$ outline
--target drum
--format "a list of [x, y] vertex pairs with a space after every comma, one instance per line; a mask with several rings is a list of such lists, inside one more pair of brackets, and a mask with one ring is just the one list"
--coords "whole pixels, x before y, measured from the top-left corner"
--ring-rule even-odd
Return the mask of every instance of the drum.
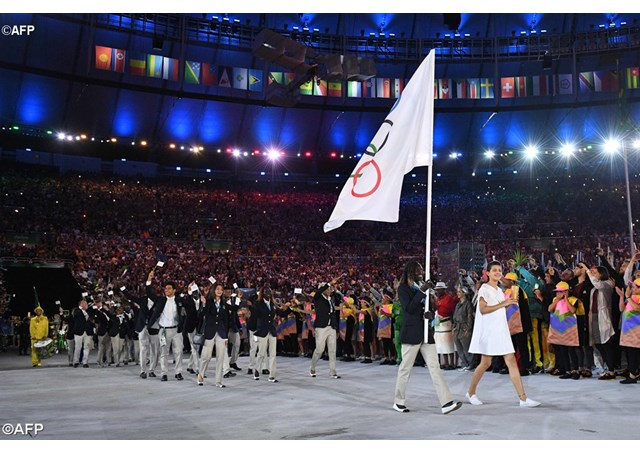
[[34, 347], [38, 356], [41, 360], [49, 358], [56, 354], [56, 350], [55, 345], [52, 339], [48, 338], [34, 343]]

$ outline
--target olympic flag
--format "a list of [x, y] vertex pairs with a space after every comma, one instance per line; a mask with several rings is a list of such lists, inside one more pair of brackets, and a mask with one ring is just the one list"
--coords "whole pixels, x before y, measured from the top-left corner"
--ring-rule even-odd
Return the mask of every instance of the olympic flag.
[[432, 166], [434, 107], [434, 85], [435, 51], [431, 50], [415, 72], [372, 140], [340, 193], [335, 207], [329, 219], [324, 225], [324, 233], [340, 227], [348, 220], [368, 220], [390, 222], [398, 222], [401, 190], [404, 176], [416, 166]]

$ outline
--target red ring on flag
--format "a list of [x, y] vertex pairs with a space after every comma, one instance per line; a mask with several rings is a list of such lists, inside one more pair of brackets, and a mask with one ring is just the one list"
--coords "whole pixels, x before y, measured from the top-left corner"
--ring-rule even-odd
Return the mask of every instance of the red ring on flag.
[[[357, 168], [354, 173], [353, 182], [353, 186], [351, 192], [352, 196], [359, 198], [364, 198], [369, 196], [373, 194], [379, 187], [381, 183], [381, 177], [382, 179], [380, 168], [374, 160], [371, 160], [364, 163]], [[376, 172], [376, 183], [372, 189], [367, 192], [363, 193], [356, 193], [355, 189], [359, 176], [358, 176], [367, 165], [372, 164]]]

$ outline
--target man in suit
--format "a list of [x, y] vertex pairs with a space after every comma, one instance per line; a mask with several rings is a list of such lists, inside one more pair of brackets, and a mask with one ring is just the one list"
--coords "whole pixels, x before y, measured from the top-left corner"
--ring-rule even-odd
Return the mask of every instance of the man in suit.
[[238, 314], [238, 310], [242, 301], [242, 291], [238, 289], [236, 296], [231, 295], [228, 302], [230, 305], [229, 336], [228, 340], [231, 345], [231, 350], [229, 356], [230, 368], [241, 372], [241, 368], [236, 364], [239, 356], [241, 339], [240, 338], [241, 325]]
[[199, 369], [199, 363], [200, 359], [199, 354], [199, 350], [200, 346], [193, 343], [194, 336], [196, 332], [198, 321], [197, 317], [202, 301], [200, 291], [196, 285], [190, 285], [188, 288], [188, 296], [185, 300], [186, 315], [184, 321], [184, 325], [183, 329], [187, 334], [190, 345], [191, 352], [188, 364], [187, 365], [187, 372], [194, 375]]
[[[403, 311], [403, 321], [401, 329], [400, 339], [402, 346], [402, 359], [398, 371], [393, 409], [399, 412], [410, 412], [405, 405], [406, 387], [418, 352], [424, 357], [440, 402], [442, 414], [447, 414], [460, 408], [462, 404], [458, 401], [453, 401], [448, 386], [443, 377], [440, 367], [433, 334], [430, 324], [435, 315], [434, 305], [435, 294], [431, 294], [431, 281], [423, 282], [424, 271], [420, 263], [413, 261], [406, 265], [398, 287], [398, 294]], [[425, 302], [427, 296], [431, 300], [425, 311]], [[428, 290], [429, 294], [425, 295]]]
[[162, 373], [161, 381], [167, 381], [168, 367], [168, 351], [171, 346], [175, 361], [175, 378], [180, 381], [183, 380], [182, 373], [182, 358], [183, 348], [182, 329], [184, 325], [185, 307], [185, 302], [184, 298], [176, 295], [176, 283], [169, 281], [165, 282], [164, 291], [164, 296], [157, 295], [151, 286], [155, 271], [151, 271], [148, 276], [146, 284], [147, 297], [154, 302], [154, 307], [148, 322], [148, 326], [153, 326], [157, 320], [159, 328], [160, 350], [160, 362]]
[[324, 351], [326, 346], [328, 350], [330, 376], [335, 379], [339, 379], [336, 368], [336, 355], [337, 335], [339, 308], [335, 306], [331, 296], [334, 290], [333, 286], [337, 282], [337, 278], [328, 283], [320, 283], [313, 299], [316, 316], [314, 324], [316, 347], [313, 354], [311, 365], [309, 372], [311, 377], [316, 377], [316, 367], [317, 363]]
[[261, 290], [258, 300], [255, 305], [253, 314], [256, 318], [256, 328], [255, 335], [258, 339], [258, 354], [257, 363], [254, 372], [254, 380], [259, 380], [259, 371], [263, 364], [268, 352], [269, 358], [269, 382], [279, 382], [276, 378], [276, 357], [277, 337], [276, 326], [277, 328], [276, 316], [286, 316], [291, 311], [288, 309], [280, 309], [275, 304], [270, 287], [266, 285]]
[[75, 350], [74, 353], [74, 368], [78, 367], [80, 359], [80, 354], [82, 353], [83, 368], [88, 368], [89, 352], [94, 331], [94, 324], [90, 315], [87, 301], [84, 298], [80, 300], [78, 307], [73, 310], [73, 326]]
[[111, 314], [107, 313], [106, 309], [103, 305], [101, 301], [97, 301], [94, 320], [96, 325], [96, 334], [98, 338], [98, 343], [97, 364], [102, 367], [105, 367], [113, 361], [111, 337], [108, 333], [109, 324], [111, 320]]
[[[125, 298], [131, 302], [134, 313], [134, 328], [135, 332], [138, 336], [139, 348], [139, 363], [141, 370], [140, 377], [146, 379], [151, 369], [150, 365], [158, 359], [152, 359], [150, 338], [147, 323], [153, 306], [153, 302], [145, 296], [143, 297], [138, 297], [127, 291], [125, 287], [120, 287]], [[155, 353], [157, 358], [157, 347]]]
[[248, 370], [247, 374], [252, 374], [255, 367], [256, 360], [258, 347], [258, 343], [257, 338], [259, 338], [255, 336], [255, 331], [257, 327], [257, 318], [254, 316], [255, 306], [254, 302], [251, 300], [246, 300], [246, 308], [248, 309], [247, 326], [247, 332], [248, 340], [250, 348], [249, 353], [249, 361]]

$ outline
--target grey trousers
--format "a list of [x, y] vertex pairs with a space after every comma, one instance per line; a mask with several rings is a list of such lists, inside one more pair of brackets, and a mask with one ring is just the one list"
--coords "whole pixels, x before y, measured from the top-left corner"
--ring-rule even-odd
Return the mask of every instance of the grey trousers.
[[75, 348], [74, 355], [74, 359], [73, 363], [75, 364], [79, 363], [79, 359], [82, 350], [83, 358], [83, 364], [88, 364], [90, 347], [91, 347], [92, 337], [83, 332], [83, 335], [74, 335]]
[[422, 343], [416, 345], [406, 344], [402, 344], [402, 361], [399, 367], [397, 377], [395, 392], [395, 403], [401, 405], [405, 405], [405, 401], [406, 389], [417, 354], [420, 352], [425, 360], [427, 366], [441, 406], [453, 400], [449, 388], [444, 379], [440, 367], [435, 344]]
[[250, 347], [249, 356], [249, 362], [248, 369], [255, 369], [256, 359], [258, 347], [257, 337], [255, 337], [255, 331], [248, 331], [248, 338]]
[[229, 358], [231, 364], [236, 364], [239, 356], [240, 346], [241, 341], [239, 332], [235, 332], [229, 331], [228, 334], [228, 338], [229, 342], [232, 346], [230, 356], [230, 360]]
[[166, 344], [160, 347], [160, 363], [162, 374], [167, 376], [168, 372], [168, 358], [169, 348], [172, 347], [173, 355], [175, 362], [175, 374], [182, 373], [182, 364], [183, 344], [182, 333], [178, 333], [177, 328], [166, 328], [168, 329], [160, 328], [160, 335], [162, 335], [162, 331], [165, 331]]
[[[109, 364], [113, 359], [111, 338], [108, 334], [102, 336], [98, 336], [98, 350], [97, 361], [98, 365]], [[106, 361], [103, 360], [103, 358], [106, 354]]]
[[224, 358], [227, 357], [226, 344], [226, 340], [221, 338], [217, 333], [212, 340], [205, 340], [202, 351], [199, 369], [199, 374], [204, 377], [206, 371], [209, 363], [212, 357], [214, 345], [216, 349], [216, 373], [215, 384], [222, 384]]
[[269, 378], [276, 378], [276, 356], [277, 338], [269, 333], [264, 337], [258, 337], [258, 354], [256, 366], [255, 370], [261, 371], [264, 364], [266, 364], [266, 357], [268, 352], [269, 359], [268, 362], [269, 374]]
[[199, 354], [199, 350], [200, 346], [193, 343], [194, 336], [196, 332], [195, 330], [192, 332], [187, 333], [188, 338], [190, 344], [191, 352], [189, 360], [187, 367], [188, 369], [197, 370], [199, 369], [200, 358]]
[[75, 344], [75, 340], [73, 339], [67, 339], [66, 342], [67, 342], [68, 358], [69, 364], [73, 364], [74, 362]]

